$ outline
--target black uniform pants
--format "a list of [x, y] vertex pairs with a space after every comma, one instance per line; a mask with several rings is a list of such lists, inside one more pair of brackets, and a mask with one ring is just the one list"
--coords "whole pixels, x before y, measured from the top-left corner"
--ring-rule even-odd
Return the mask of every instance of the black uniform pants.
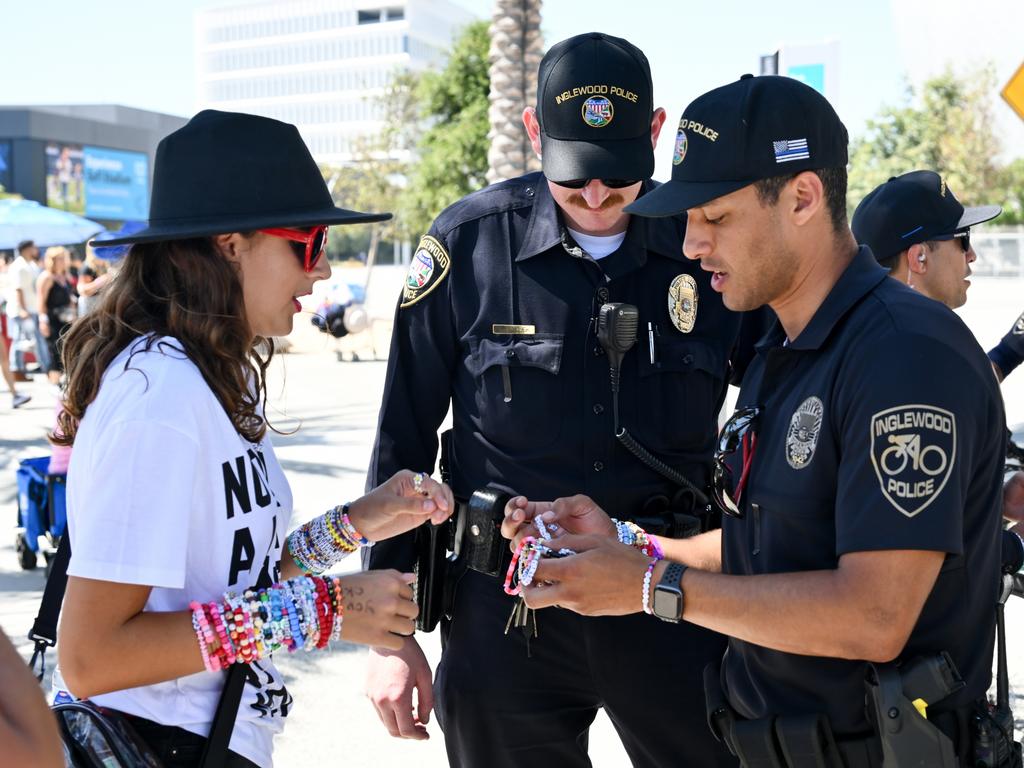
[[452, 621], [442, 623], [443, 652], [434, 683], [436, 715], [445, 735], [449, 764], [455, 768], [520, 768], [525, 765], [565, 768], [589, 768], [588, 730], [600, 707], [604, 707], [636, 768], [735, 766], [739, 763], [712, 735], [707, 724], [702, 674], [707, 663], [720, 661], [726, 645], [725, 637], [688, 624], [671, 625], [646, 615], [588, 618], [555, 607], [538, 612], [538, 636], [528, 642], [520, 629], [504, 632], [513, 604], [497, 579], [469, 571], [462, 577], [457, 590]]

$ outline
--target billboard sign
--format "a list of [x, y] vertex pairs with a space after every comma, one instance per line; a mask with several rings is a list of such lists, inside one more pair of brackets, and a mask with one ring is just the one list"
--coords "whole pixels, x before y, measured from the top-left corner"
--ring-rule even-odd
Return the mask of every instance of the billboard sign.
[[106, 220], [140, 220], [148, 218], [148, 156], [142, 153], [88, 146], [51, 142], [46, 145], [46, 172], [47, 206], [90, 217]]
[[11, 192], [12, 172], [11, 166], [12, 162], [12, 144], [8, 141], [0, 141], [0, 192]]
[[145, 220], [148, 216], [148, 159], [146, 154], [86, 146], [84, 152], [85, 214], [91, 218], [114, 220]]
[[60, 144], [52, 142], [46, 145], [46, 174], [47, 206], [71, 212], [80, 215], [85, 214], [84, 161], [82, 145], [68, 144]]

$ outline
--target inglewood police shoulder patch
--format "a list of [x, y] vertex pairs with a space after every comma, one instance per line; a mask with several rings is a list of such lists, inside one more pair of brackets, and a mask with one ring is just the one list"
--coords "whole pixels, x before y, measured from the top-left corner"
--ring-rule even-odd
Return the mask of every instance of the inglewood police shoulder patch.
[[786, 458], [789, 465], [794, 469], [802, 469], [808, 466], [812, 461], [822, 426], [824, 408], [822, 400], [816, 396], [812, 396], [805, 399], [792, 415], [786, 438]]
[[908, 404], [887, 409], [872, 415], [870, 425], [871, 459], [884, 496], [904, 516], [913, 517], [930, 505], [939, 495], [950, 477], [956, 461], [956, 417], [950, 411], [930, 405]]
[[1022, 313], [1017, 319], [1013, 327], [1012, 331], [1013, 335], [1024, 335], [1024, 313]]
[[450, 257], [443, 245], [432, 236], [427, 235], [422, 238], [413, 255], [403, 290], [403, 300], [400, 307], [404, 309], [418, 302], [434, 290], [447, 276], [450, 266]]

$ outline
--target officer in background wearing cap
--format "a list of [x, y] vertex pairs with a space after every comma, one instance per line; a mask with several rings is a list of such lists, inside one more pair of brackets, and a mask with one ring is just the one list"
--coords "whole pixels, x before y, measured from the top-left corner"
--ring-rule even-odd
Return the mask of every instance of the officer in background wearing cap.
[[[371, 486], [399, 465], [433, 470], [438, 448], [437, 430], [452, 402], [454, 438], [449, 457], [456, 496], [463, 501], [484, 486], [551, 499], [581, 489], [628, 518], [665, 509], [680, 489], [629, 453], [616, 439], [608, 360], [594, 330], [600, 307], [611, 301], [638, 307], [641, 342], [625, 355], [621, 369], [621, 422], [646, 448], [700, 486], [706, 487], [719, 410], [730, 378], [744, 368], [741, 324], [760, 320], [727, 311], [705, 273], [682, 255], [684, 222], [680, 216], [650, 221], [623, 214], [623, 207], [653, 189], [654, 149], [665, 113], [654, 107], [650, 70], [645, 54], [625, 40], [592, 32], [553, 45], [540, 64], [537, 108], [524, 110], [524, 123], [535, 151], [542, 155], [543, 171], [503, 182], [470, 195], [441, 213], [415, 253], [396, 318], [377, 438], [368, 481]], [[733, 760], [708, 732], [703, 707], [702, 667], [724, 650], [724, 637], [694, 625], [667, 626], [641, 617], [583, 619], [567, 611], [545, 611], [535, 616], [537, 633], [506, 629], [515, 601], [504, 594], [501, 579], [470, 570], [458, 576], [451, 621], [442, 620], [443, 653], [434, 685], [438, 714], [452, 766], [589, 766], [586, 734], [600, 706], [606, 708], [635, 766], [725, 766]], [[422, 739], [433, 700], [429, 666], [414, 638], [401, 653], [370, 652], [368, 693], [391, 735]], [[414, 552], [408, 540], [380, 543], [370, 552], [369, 567], [410, 569]], [[415, 687], [419, 706], [416, 716], [411, 699]], [[507, 557], [507, 542], [496, 541]]]
[[[785, 76], [748, 77], [702, 95], [686, 108], [678, 129], [689, 149], [671, 179], [626, 209], [638, 215], [663, 216], [688, 211], [684, 253], [713, 274], [712, 284], [728, 308], [742, 312], [768, 303], [779, 317], [744, 376], [736, 411], [722, 430], [715, 459], [715, 496], [726, 515], [722, 529], [682, 541], [662, 540], [666, 558], [653, 569], [650, 607], [661, 620], [690, 622], [731, 636], [719, 674], [708, 674], [710, 718], [745, 765], [881, 766], [882, 740], [940, 730], [967, 764], [974, 764], [967, 731], [991, 678], [999, 550], [1004, 411], [988, 360], [963, 322], [947, 308], [888, 278], [867, 247], [858, 247], [846, 223], [847, 132], [829, 103], [813, 89]], [[583, 499], [563, 501], [552, 520], [573, 532], [546, 543], [553, 549], [568, 547], [581, 554], [542, 560], [526, 598], [535, 607], [557, 604], [586, 614], [640, 613], [648, 557], [614, 539], [606, 519]], [[880, 737], [865, 703], [865, 680], [871, 663], [889, 681], [894, 658], [908, 670], [926, 662], [946, 671], [945, 651], [966, 683], [960, 690], [918, 695], [929, 719], [921, 718], [898, 684], [883, 687], [895, 703], [874, 720], [890, 722]], [[918, 765], [940, 765], [920, 753]], [[953, 676], [933, 675], [926, 679], [948, 683]]]
[[919, 170], [891, 178], [867, 195], [858, 205], [850, 224], [857, 243], [869, 247], [878, 262], [896, 279], [953, 309], [964, 306], [970, 284], [971, 265], [977, 257], [970, 243], [970, 228], [998, 216], [1002, 212], [999, 206], [963, 207], [943, 178], [933, 171]]

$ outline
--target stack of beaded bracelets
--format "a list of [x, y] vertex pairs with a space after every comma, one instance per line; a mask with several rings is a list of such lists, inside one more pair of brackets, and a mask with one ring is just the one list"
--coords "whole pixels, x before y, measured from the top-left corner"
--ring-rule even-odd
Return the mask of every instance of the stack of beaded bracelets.
[[532, 536], [527, 536], [520, 540], [510, 563], [503, 586], [505, 593], [511, 596], [520, 595], [522, 586], [529, 586], [532, 582], [541, 558], [548, 556], [556, 556], [560, 557], [576, 554], [572, 549], [562, 548], [556, 552], [542, 542], [552, 539], [551, 532], [554, 529], [539, 518], [534, 518], [533, 522], [542, 540]]
[[622, 521], [612, 518], [612, 521], [615, 525], [619, 542], [636, 548], [651, 558], [663, 559], [664, 555], [661, 547], [656, 537], [649, 534], [642, 528], [632, 521]]
[[346, 504], [335, 508], [299, 527], [288, 536], [288, 549], [297, 566], [306, 574], [318, 574], [329, 570], [347, 555], [362, 547], [368, 547], [374, 545], [354, 528], [348, 516], [349, 505]]
[[241, 595], [226, 593], [223, 601], [206, 603], [190, 602], [193, 624], [206, 670], [213, 672], [228, 668], [235, 662], [250, 663], [269, 656], [283, 648], [291, 652], [302, 649], [326, 648], [330, 640], [340, 640], [343, 622], [343, 598], [340, 580], [336, 577], [301, 576], [265, 589], [247, 590]]
[[613, 518], [612, 521], [616, 527], [619, 542], [626, 545], [635, 547], [651, 559], [644, 573], [642, 585], [642, 605], [644, 613], [653, 614], [650, 602], [652, 576], [656, 563], [664, 558], [664, 554], [657, 537], [649, 534], [641, 527], [630, 521], [620, 521]]

